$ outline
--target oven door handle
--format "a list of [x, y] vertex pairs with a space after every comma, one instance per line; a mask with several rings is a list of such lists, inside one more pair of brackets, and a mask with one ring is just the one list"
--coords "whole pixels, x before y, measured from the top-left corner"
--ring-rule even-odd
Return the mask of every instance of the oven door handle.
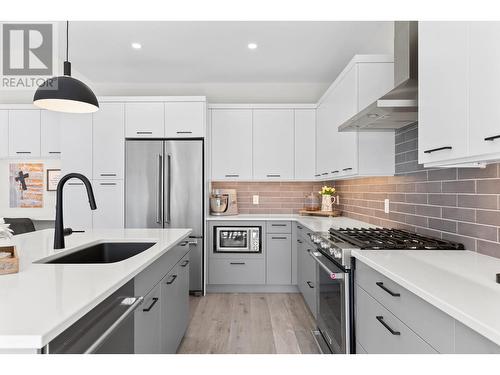
[[343, 272], [333, 272], [318, 258], [322, 256], [319, 252], [308, 251], [310, 256], [327, 272], [332, 280], [344, 279], [345, 277], [345, 273]]

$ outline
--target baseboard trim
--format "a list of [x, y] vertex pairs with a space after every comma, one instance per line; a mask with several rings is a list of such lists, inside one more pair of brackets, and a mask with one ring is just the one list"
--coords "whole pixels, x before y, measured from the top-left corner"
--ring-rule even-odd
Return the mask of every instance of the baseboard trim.
[[206, 289], [208, 293], [299, 293], [298, 285], [207, 285]]

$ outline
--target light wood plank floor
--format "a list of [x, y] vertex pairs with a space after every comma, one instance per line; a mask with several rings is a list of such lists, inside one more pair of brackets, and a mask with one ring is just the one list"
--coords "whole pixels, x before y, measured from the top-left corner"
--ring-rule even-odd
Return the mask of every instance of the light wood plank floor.
[[301, 295], [297, 293], [276, 294], [272, 293], [220, 293], [215, 293], [202, 297], [191, 297], [190, 304], [190, 324], [178, 351], [181, 354], [234, 354], [238, 353], [249, 354], [306, 354], [319, 353], [310, 331], [315, 328], [314, 320], [305, 304]]

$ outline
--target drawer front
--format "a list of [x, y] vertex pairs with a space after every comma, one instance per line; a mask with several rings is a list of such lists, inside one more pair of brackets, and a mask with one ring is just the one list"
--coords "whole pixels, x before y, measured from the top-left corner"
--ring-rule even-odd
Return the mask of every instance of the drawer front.
[[356, 285], [356, 338], [360, 345], [370, 354], [426, 354], [437, 353], [433, 348], [361, 288]]
[[268, 221], [267, 224], [267, 233], [291, 233], [291, 222], [287, 221]]
[[246, 285], [252, 285], [265, 284], [266, 275], [265, 264], [265, 259], [213, 259], [209, 259], [209, 284], [224, 284], [231, 285], [235, 284]]
[[402, 287], [393, 281], [359, 261], [356, 262], [355, 279], [356, 283], [372, 296], [381, 304], [390, 311], [440, 353], [454, 353], [454, 322], [451, 317]]
[[134, 279], [135, 295], [144, 295], [148, 292], [172, 269], [189, 251], [188, 241], [184, 240], [181, 243], [167, 252], [136, 276]]

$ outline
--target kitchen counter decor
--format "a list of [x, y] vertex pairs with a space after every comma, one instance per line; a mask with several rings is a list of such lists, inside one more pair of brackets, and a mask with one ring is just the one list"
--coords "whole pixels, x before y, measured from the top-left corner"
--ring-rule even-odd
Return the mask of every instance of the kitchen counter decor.
[[333, 204], [334, 204], [336, 199], [335, 199], [334, 195], [336, 191], [335, 187], [323, 186], [319, 193], [322, 197], [322, 200], [321, 211], [332, 211], [333, 209]]
[[0, 275], [16, 273], [19, 271], [19, 260], [15, 246], [0, 246]]

